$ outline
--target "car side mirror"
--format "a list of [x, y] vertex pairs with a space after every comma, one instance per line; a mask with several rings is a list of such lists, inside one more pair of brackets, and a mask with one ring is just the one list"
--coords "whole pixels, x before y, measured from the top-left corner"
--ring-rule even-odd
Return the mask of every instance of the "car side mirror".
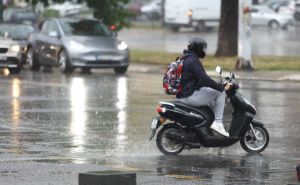
[[217, 73], [221, 75], [222, 73], [222, 68], [219, 66], [217, 66], [215, 70], [216, 70]]
[[6, 31], [4, 34], [4, 37], [7, 38], [11, 38], [11, 34], [10, 33]]
[[55, 31], [51, 31], [50, 33], [49, 31], [49, 36], [52, 37], [58, 37], [59, 36], [57, 32]]

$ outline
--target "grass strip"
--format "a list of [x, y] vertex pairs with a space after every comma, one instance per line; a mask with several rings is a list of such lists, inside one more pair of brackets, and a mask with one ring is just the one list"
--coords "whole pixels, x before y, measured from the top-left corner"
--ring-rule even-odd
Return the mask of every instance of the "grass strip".
[[[289, 57], [267, 56], [253, 56], [253, 61], [255, 70], [262, 71], [288, 70], [295, 71], [300, 71], [300, 57]], [[131, 50], [131, 62], [141, 64], [157, 64], [161, 65], [166, 66], [178, 56], [183, 55], [180, 53], [171, 53], [155, 51]], [[217, 65], [222, 66], [223, 69], [228, 70], [234, 70], [236, 65], [237, 57], [220, 57], [220, 58], [209, 55], [203, 60], [203, 64], [206, 70], [213, 70]]]

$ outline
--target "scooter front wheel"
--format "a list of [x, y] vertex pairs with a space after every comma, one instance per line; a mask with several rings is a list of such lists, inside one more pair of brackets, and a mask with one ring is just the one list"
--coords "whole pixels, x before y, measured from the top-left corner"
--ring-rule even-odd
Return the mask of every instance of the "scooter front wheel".
[[269, 141], [269, 134], [266, 128], [261, 125], [253, 125], [253, 130], [250, 128], [248, 129], [240, 141], [240, 143], [243, 149], [249, 153], [259, 153], [263, 151], [268, 145]]
[[156, 140], [156, 144], [159, 150], [163, 153], [167, 155], [176, 155], [180, 153], [181, 153], [185, 146], [182, 141], [170, 138], [168, 135], [178, 132], [177, 133], [180, 131], [175, 127], [164, 127], [158, 132]]

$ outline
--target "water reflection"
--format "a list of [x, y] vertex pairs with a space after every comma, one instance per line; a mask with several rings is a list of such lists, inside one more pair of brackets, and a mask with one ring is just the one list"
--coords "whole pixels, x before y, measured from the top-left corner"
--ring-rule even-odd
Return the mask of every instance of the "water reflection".
[[12, 142], [13, 146], [11, 150], [16, 153], [21, 153], [19, 129], [20, 117], [20, 103], [19, 99], [21, 90], [20, 89], [20, 80], [15, 78], [12, 82], [12, 95], [11, 93], [12, 99], [12, 103], [11, 101], [12, 109], [11, 117], [12, 119]]
[[269, 165], [267, 160], [261, 155], [230, 156], [208, 155], [201, 156], [195, 155], [181, 155], [177, 156], [159, 156], [158, 158], [156, 172], [160, 175], [164, 175], [174, 177], [180, 176], [187, 179], [194, 178], [192, 179], [197, 179], [198, 176], [200, 180], [205, 180], [209, 184], [265, 184], [270, 179], [269, 174], [264, 172], [269, 171]]
[[118, 116], [117, 136], [116, 140], [117, 144], [116, 148], [122, 149], [121, 153], [124, 149], [125, 143], [125, 141], [127, 138], [125, 134], [126, 129], [127, 125], [127, 113], [126, 109], [127, 105], [127, 98], [128, 94], [127, 85], [127, 78], [125, 77], [121, 77], [118, 79], [117, 86], [117, 101], [115, 105], [117, 107], [118, 111]]
[[85, 114], [86, 108], [86, 90], [84, 82], [85, 81], [81, 78], [75, 78], [72, 80], [71, 87], [71, 93], [70, 91], [71, 97], [71, 104], [72, 118], [70, 130], [71, 130], [72, 139], [72, 143], [74, 147], [71, 151], [72, 153], [76, 153], [83, 152], [84, 150], [83, 145], [85, 144], [84, 137], [85, 139], [86, 116], [86, 112]]

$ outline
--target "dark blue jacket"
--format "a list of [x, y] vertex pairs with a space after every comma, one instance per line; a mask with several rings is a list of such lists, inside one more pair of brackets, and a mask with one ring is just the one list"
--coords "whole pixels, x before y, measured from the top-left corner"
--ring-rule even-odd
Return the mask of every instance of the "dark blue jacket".
[[190, 51], [186, 50], [184, 50], [183, 55], [184, 58], [182, 75], [181, 79], [182, 89], [181, 93], [177, 94], [176, 98], [185, 98], [193, 94], [194, 91], [199, 89], [202, 87], [209, 87], [213, 89], [217, 90], [221, 92], [224, 90], [224, 87], [220, 84], [216, 82], [207, 75], [199, 58], [196, 54]]

